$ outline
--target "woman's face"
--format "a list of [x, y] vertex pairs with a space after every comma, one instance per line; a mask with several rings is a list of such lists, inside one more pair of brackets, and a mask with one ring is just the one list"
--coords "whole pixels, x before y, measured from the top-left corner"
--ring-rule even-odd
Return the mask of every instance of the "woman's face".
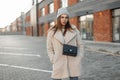
[[65, 26], [68, 21], [68, 15], [64, 14], [63, 13], [60, 17], [60, 22], [62, 26]]

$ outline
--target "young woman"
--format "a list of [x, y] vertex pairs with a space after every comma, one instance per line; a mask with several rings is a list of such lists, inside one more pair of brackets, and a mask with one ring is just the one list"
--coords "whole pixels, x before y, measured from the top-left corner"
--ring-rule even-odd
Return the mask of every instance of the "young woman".
[[[68, 78], [69, 76], [70, 80], [78, 80], [78, 78], [80, 75], [80, 71], [81, 65], [80, 67], [81, 61], [81, 59], [83, 55], [83, 47], [81, 43], [80, 36], [80, 34], [77, 28], [76, 27], [76, 26], [70, 24], [69, 19], [69, 13], [66, 8], [62, 8], [58, 10], [57, 17], [57, 21], [56, 25], [52, 27], [48, 30], [47, 41], [47, 49], [48, 55], [52, 64], [53, 64], [53, 71], [52, 76], [53, 80], [62, 80], [64, 78]], [[71, 56], [63, 55], [63, 44], [67, 44], [71, 45], [78, 46], [78, 50], [77, 55], [76, 57]]]

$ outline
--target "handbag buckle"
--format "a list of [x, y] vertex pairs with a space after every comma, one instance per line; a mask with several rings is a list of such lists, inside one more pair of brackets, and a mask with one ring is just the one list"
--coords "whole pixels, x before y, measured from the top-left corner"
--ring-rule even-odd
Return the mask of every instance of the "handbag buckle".
[[72, 49], [68, 50], [71, 52], [72, 52]]

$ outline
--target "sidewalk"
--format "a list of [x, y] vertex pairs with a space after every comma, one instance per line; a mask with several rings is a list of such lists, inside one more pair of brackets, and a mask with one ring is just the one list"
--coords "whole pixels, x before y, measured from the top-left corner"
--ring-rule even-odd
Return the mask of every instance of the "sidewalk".
[[109, 54], [116, 56], [120, 56], [120, 43], [104, 42], [100, 42], [90, 41], [84, 41], [85, 43], [85, 48], [88, 50], [97, 51], [102, 53]]
[[118, 44], [116, 43], [102, 42], [88, 41], [84, 41], [85, 45], [85, 50], [84, 57], [82, 61], [82, 70], [81, 79], [84, 80], [120, 80], [120, 46], [119, 42]]

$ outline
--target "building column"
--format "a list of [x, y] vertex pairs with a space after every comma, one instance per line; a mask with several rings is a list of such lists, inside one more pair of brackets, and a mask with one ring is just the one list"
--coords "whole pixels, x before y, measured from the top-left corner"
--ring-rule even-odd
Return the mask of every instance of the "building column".
[[54, 12], [56, 12], [60, 7], [60, 0], [54, 0]]
[[44, 35], [47, 36], [47, 32], [49, 28], [49, 24], [47, 22], [45, 25], [44, 31]]
[[111, 42], [112, 40], [112, 11], [110, 10], [105, 10], [107, 11], [103, 11], [94, 13], [94, 41], [102, 41]]
[[[70, 18], [70, 22], [75, 25], [78, 29], [80, 29], [79, 26], [79, 17], [75, 16], [77, 17], [74, 17]], [[75, 4], [79, 1], [77, 0], [68, 0], [68, 6], [70, 6]]]
[[27, 27], [26, 28], [26, 35], [29, 36], [33, 36], [33, 27], [29, 27], [31, 26]]
[[79, 17], [75, 16], [77, 17], [74, 17], [70, 18], [70, 23], [71, 23], [77, 27], [77, 29], [80, 29], [79, 24]]
[[79, 1], [77, 0], [68, 0], [68, 5], [70, 6], [77, 3]]
[[[47, 32], [49, 28], [49, 24], [47, 23], [45, 23], [44, 30], [44, 36], [47, 36]], [[47, 4], [45, 7], [45, 15], [49, 14], [49, 6]]]

